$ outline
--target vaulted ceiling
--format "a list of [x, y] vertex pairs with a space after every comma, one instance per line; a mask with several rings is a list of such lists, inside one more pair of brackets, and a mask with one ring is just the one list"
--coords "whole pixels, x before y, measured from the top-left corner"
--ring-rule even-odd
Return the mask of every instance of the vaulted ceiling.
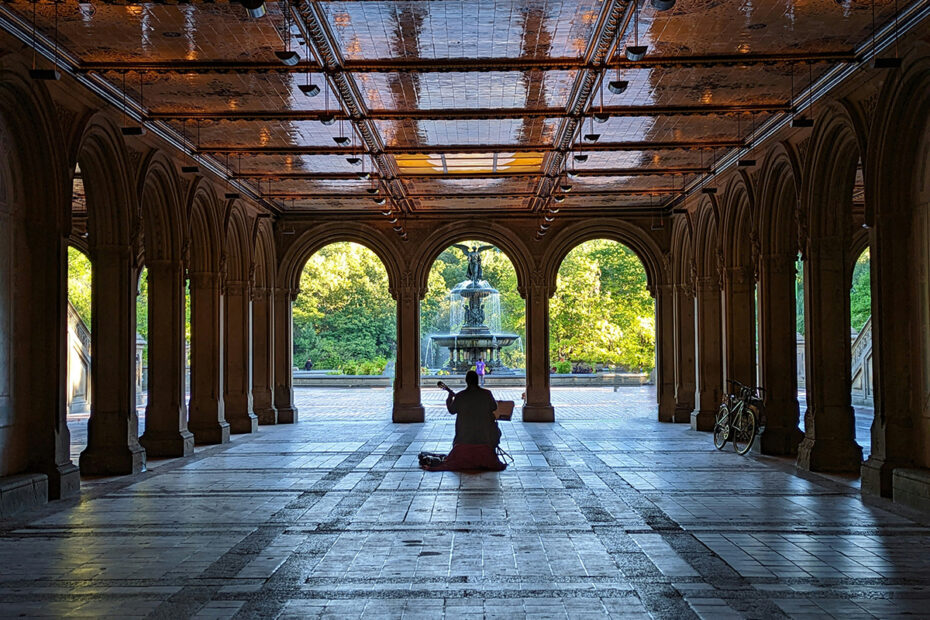
[[[59, 44], [62, 63], [126, 98], [127, 109], [176, 136], [193, 157], [227, 169], [270, 207], [285, 212], [381, 210], [420, 212], [463, 209], [501, 211], [596, 208], [639, 213], [666, 207], [734, 150], [747, 151], [761, 128], [787, 116], [808, 87], [839, 66], [854, 64], [874, 29], [893, 19], [894, 0], [678, 0], [671, 10], [658, 11], [646, 0], [638, 5], [612, 0], [543, 0], [321, 1], [267, 2], [267, 15], [252, 19], [240, 3], [7, 2], [0, 13], [37, 29], [37, 37]], [[643, 60], [626, 59], [627, 46], [647, 46]], [[278, 57], [290, 49], [300, 58], [289, 67]], [[625, 91], [616, 94], [606, 87], [609, 82], [625, 82]]]

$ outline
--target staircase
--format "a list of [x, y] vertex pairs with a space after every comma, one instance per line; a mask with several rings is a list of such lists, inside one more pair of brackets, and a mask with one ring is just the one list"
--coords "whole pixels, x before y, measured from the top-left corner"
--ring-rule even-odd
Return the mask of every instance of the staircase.
[[69, 300], [68, 307], [68, 380], [67, 391], [68, 413], [73, 414], [87, 414], [90, 410], [91, 333]]

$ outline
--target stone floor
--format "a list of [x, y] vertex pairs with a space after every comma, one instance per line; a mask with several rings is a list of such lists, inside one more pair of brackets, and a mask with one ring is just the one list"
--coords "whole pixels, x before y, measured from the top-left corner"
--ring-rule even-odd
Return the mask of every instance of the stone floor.
[[229, 445], [199, 448], [192, 458], [154, 461], [149, 471], [134, 477], [85, 480], [82, 498], [54, 503], [0, 527], [0, 617], [41, 616], [197, 618], [416, 617], [646, 617], [669, 618], [869, 617], [926, 616], [930, 600], [930, 518], [878, 501], [864, 503], [849, 480], [797, 474], [789, 460], [738, 456], [730, 449], [715, 451], [709, 435], [656, 421], [652, 388], [555, 390], [552, 396], [560, 414], [557, 424], [502, 423], [505, 448], [515, 460], [507, 472], [476, 475], [421, 472], [415, 460], [419, 450], [447, 450], [454, 420], [441, 412], [442, 393], [428, 391], [426, 424], [392, 425], [388, 390], [309, 390], [298, 393], [301, 423], [263, 428], [255, 436], [236, 436]]

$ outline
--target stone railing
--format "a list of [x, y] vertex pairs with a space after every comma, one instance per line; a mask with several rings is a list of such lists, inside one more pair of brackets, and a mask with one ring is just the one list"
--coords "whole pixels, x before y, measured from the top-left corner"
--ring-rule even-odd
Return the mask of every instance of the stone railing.
[[851, 354], [852, 398], [855, 404], [872, 405], [873, 401], [872, 362], [872, 320], [870, 316], [858, 334], [852, 345]]
[[68, 306], [68, 375], [69, 379], [67, 388], [68, 406], [68, 412], [77, 414], [89, 412], [91, 396], [90, 391], [91, 345], [91, 335], [90, 331], [73, 306], [69, 301]]

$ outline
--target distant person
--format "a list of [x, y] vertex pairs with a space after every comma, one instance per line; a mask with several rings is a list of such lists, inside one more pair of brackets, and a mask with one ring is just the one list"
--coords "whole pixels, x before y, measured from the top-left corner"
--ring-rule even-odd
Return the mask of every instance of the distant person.
[[478, 376], [479, 381], [479, 385], [483, 387], [485, 378], [486, 370], [486, 366], [483, 358], [479, 358], [479, 359], [476, 363], [476, 372]]
[[491, 392], [479, 386], [479, 376], [476, 371], [469, 370], [466, 374], [466, 390], [456, 393], [440, 381], [440, 386], [448, 392], [446, 404], [449, 413], [457, 416], [452, 451], [447, 455], [420, 453], [419, 457], [421, 467], [431, 471], [460, 471], [479, 470], [502, 471], [507, 467], [498, 457], [497, 450], [501, 435], [494, 413], [497, 408], [497, 403]]
[[305, 371], [309, 371], [313, 369], [313, 363], [312, 361], [309, 357], [304, 364], [304, 369]]

